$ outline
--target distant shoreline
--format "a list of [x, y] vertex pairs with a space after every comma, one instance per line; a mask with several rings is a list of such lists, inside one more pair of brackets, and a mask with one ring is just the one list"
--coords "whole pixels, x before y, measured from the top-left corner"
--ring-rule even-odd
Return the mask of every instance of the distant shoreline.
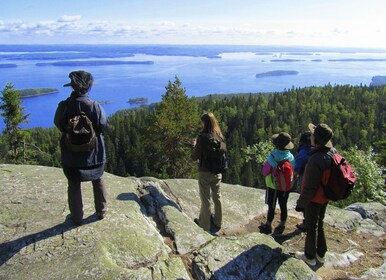
[[97, 60], [92, 60], [90, 61], [63, 61], [48, 63], [36, 63], [36, 66], [40, 67], [45, 66], [100, 66], [119, 65], [151, 65], [155, 63], [152, 61], [121, 61], [113, 60], [115, 61]]

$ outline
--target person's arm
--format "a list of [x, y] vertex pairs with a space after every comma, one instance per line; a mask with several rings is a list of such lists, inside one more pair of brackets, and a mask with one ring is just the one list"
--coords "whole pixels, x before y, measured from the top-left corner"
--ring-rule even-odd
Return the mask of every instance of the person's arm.
[[302, 187], [302, 191], [296, 205], [300, 207], [300, 208], [304, 208], [310, 203], [322, 181], [323, 169], [317, 161], [317, 158], [313, 157], [307, 164], [303, 177]]
[[269, 164], [268, 159], [264, 164], [263, 168], [262, 169], [262, 175], [265, 177], [272, 173], [272, 169], [273, 169], [271, 165]]
[[196, 140], [196, 144], [193, 146], [192, 150], [192, 154], [191, 156], [192, 160], [196, 160], [195, 161], [200, 159], [202, 150], [202, 140], [200, 136], [198, 136]]
[[64, 120], [66, 111], [65, 109], [66, 103], [65, 105], [65, 101], [61, 101], [58, 105], [56, 112], [55, 111], [54, 122], [55, 126], [62, 132], [64, 132], [65, 128]]
[[96, 106], [98, 117], [98, 129], [101, 133], [102, 132], [108, 128], [109, 124], [109, 120], [103, 108], [100, 104], [96, 104], [95, 106]]

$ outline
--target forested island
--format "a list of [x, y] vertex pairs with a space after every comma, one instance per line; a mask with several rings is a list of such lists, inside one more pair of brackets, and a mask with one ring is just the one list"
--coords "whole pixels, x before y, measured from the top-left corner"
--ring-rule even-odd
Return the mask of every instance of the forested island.
[[130, 98], [128, 102], [128, 103], [133, 104], [144, 104], [148, 102], [148, 98]]
[[63, 61], [48, 63], [36, 63], [36, 66], [40, 67], [45, 66], [100, 66], [119, 65], [151, 65], [155, 63], [152, 61], [127, 61], [107, 60], [88, 60], [86, 61]]
[[18, 90], [20, 93], [20, 97], [23, 98], [27, 98], [34, 97], [38, 96], [51, 94], [58, 93], [59, 91], [58, 89], [52, 88], [32, 88], [28, 89], [24, 89]]
[[386, 84], [386, 76], [374, 76], [372, 79], [372, 83], [371, 81], [370, 86], [385, 86]]
[[261, 78], [277, 76], [294, 75], [298, 75], [299, 73], [298, 71], [290, 70], [275, 70], [273, 71], [272, 71], [256, 74], [256, 78]]

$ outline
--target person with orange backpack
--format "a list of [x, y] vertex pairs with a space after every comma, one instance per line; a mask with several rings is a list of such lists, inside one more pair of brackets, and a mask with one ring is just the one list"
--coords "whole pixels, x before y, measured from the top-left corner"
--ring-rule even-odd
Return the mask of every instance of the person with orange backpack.
[[74, 71], [69, 74], [71, 82], [64, 85], [73, 89], [70, 97], [60, 102], [55, 114], [54, 121], [57, 128], [63, 133], [60, 141], [62, 165], [64, 173], [68, 180], [68, 202], [72, 220], [75, 224], [80, 225], [83, 220], [83, 208], [81, 188], [81, 182], [87, 181], [91, 181], [93, 186], [95, 210], [98, 219], [104, 219], [107, 211], [107, 193], [105, 184], [102, 177], [104, 172], [104, 167], [106, 160], [105, 146], [102, 134], [108, 127], [109, 121], [101, 105], [90, 99], [88, 92], [90, 91], [93, 84], [93, 76], [89, 73], [85, 71]]
[[275, 213], [276, 203], [278, 200], [281, 212], [280, 223], [274, 230], [274, 234], [282, 234], [284, 231], [287, 218], [287, 203], [294, 173], [295, 159], [290, 150], [294, 148], [291, 137], [287, 132], [281, 132], [272, 136], [272, 141], [275, 147], [275, 149], [268, 157], [262, 169], [262, 173], [266, 180], [267, 189], [266, 190], [266, 203], [268, 206], [267, 223], [262, 223], [259, 227], [261, 233], [269, 234], [272, 233], [272, 223]]

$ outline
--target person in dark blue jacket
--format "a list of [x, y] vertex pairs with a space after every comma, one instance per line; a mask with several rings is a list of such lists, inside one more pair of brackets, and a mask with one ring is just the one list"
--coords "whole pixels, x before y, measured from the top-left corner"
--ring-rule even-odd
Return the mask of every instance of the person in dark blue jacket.
[[[300, 192], [300, 188], [302, 184], [303, 176], [305, 169], [307, 163], [310, 156], [310, 153], [312, 149], [311, 140], [311, 132], [307, 131], [300, 136], [298, 152], [298, 154], [296, 157], [295, 164], [295, 168], [294, 168], [299, 180], [297, 188], [297, 192]], [[300, 230], [305, 231], [304, 220], [303, 223], [301, 223], [296, 225]]]
[[[54, 119], [55, 126], [62, 132], [62, 137], [60, 141], [62, 166], [64, 173], [68, 180], [68, 198], [69, 208], [73, 221], [77, 224], [81, 224], [83, 219], [83, 207], [81, 191], [81, 182], [88, 181], [92, 181], [94, 194], [95, 209], [99, 219], [104, 219], [107, 209], [107, 194], [105, 185], [102, 178], [104, 171], [104, 165], [106, 161], [105, 144], [101, 133], [108, 127], [109, 123], [108, 119], [101, 105], [90, 99], [88, 93], [93, 85], [93, 78], [90, 73], [83, 71], [75, 71], [68, 74], [71, 82], [63, 86], [71, 86], [73, 90], [70, 97], [65, 100], [60, 102], [56, 111]], [[91, 122], [96, 135], [96, 145], [91, 151], [74, 151], [67, 147], [65, 140], [68, 121], [81, 113], [84, 112]]]

